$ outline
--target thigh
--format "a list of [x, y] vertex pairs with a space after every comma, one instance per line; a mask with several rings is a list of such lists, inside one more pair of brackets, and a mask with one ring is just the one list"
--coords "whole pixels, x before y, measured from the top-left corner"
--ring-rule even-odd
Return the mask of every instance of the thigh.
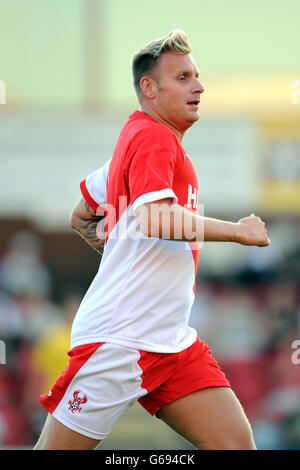
[[255, 447], [249, 422], [239, 401], [233, 392], [230, 387], [208, 387], [194, 392], [182, 397], [163, 407], [159, 412], [159, 416], [162, 420], [192, 444], [200, 449], [215, 450], [252, 450], [256, 448]]
[[45, 424], [40, 437], [34, 449], [35, 450], [93, 450], [98, 445], [99, 441], [80, 434], [68, 428], [57, 420], [50, 414], [48, 414]]

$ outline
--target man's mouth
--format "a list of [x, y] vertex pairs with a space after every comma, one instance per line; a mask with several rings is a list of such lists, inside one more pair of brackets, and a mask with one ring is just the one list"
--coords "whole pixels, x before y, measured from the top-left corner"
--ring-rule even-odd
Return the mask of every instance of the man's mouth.
[[198, 99], [194, 100], [192, 100], [187, 102], [188, 105], [192, 107], [197, 108], [200, 102], [200, 100]]

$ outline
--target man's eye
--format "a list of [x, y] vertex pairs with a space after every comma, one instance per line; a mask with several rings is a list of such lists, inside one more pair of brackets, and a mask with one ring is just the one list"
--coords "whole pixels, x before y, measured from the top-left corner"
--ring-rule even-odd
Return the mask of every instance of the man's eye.
[[181, 81], [185, 80], [186, 77], [184, 76], [180, 76], [182, 77], [179, 77], [180, 82]]

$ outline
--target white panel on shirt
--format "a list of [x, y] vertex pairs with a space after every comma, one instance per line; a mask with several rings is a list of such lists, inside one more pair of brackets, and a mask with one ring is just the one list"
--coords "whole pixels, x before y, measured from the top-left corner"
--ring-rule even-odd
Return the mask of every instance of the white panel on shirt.
[[187, 325], [194, 298], [193, 287], [195, 279], [193, 255], [188, 242], [163, 240], [156, 238], [147, 238], [138, 230], [132, 206], [129, 205], [122, 215], [109, 236], [100, 267], [78, 310], [72, 327], [71, 344], [72, 348], [82, 344], [100, 341], [118, 344], [137, 349], [165, 353], [180, 351], [190, 346], [196, 339], [196, 331]]
[[[71, 338], [71, 347], [94, 342], [103, 342], [119, 344], [131, 348], [164, 353], [178, 352], [190, 346], [196, 339], [196, 330], [188, 326], [189, 317], [194, 298], [193, 286], [195, 281], [193, 255], [189, 243], [181, 241], [172, 241], [155, 238], [146, 238], [137, 227], [134, 210], [143, 204], [166, 198], [172, 198], [175, 204], [178, 200], [171, 187], [160, 191], [150, 192], [139, 197], [125, 210], [109, 235], [98, 272], [83, 299], [73, 322]], [[86, 179], [86, 187], [91, 197], [100, 205], [106, 204], [106, 182], [110, 160], [103, 167], [90, 174]]]
[[110, 164], [111, 159], [106, 162], [104, 166], [96, 170], [90, 174], [86, 178], [86, 187], [90, 195], [94, 201], [100, 205], [106, 204], [106, 182]]

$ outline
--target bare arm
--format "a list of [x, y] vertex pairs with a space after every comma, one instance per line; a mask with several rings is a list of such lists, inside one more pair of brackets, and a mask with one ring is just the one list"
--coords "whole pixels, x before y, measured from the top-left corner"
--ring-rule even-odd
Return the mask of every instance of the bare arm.
[[70, 216], [70, 224], [71, 228], [75, 230], [95, 251], [102, 255], [104, 247], [105, 239], [105, 217], [97, 215], [96, 211], [90, 207], [87, 203], [83, 197], [75, 207], [72, 212]]
[[268, 246], [270, 242], [265, 228], [265, 224], [260, 218], [253, 215], [246, 217], [235, 223], [201, 216], [184, 208], [177, 204], [172, 204], [170, 199], [165, 199], [151, 203], [146, 204], [138, 208], [136, 212], [136, 217], [137, 223], [141, 231], [148, 237], [155, 237], [172, 240], [193, 241], [211, 241], [234, 242], [246, 245]]

